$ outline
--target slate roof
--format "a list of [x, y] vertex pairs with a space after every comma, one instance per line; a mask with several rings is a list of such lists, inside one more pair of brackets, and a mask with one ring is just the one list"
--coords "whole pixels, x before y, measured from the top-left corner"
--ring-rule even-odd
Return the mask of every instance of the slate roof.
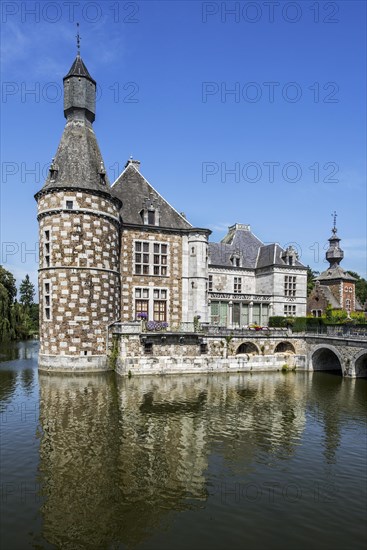
[[123, 223], [128, 224], [143, 225], [141, 215], [144, 203], [147, 199], [151, 199], [155, 203], [159, 209], [159, 227], [173, 229], [192, 229], [192, 225], [167, 202], [151, 185], [138, 170], [136, 166], [137, 161], [129, 161], [121, 174], [113, 184], [112, 189], [113, 194], [119, 198], [122, 202], [122, 207], [120, 213]]
[[109, 183], [107, 173], [103, 181], [100, 175], [101, 167], [103, 164], [101, 153], [91, 124], [87, 119], [70, 118], [67, 122], [53, 162], [54, 167], [57, 171], [53, 176], [50, 171], [42, 191], [60, 188], [77, 188], [111, 194], [111, 189]]
[[318, 291], [323, 294], [331, 307], [336, 309], [341, 308], [341, 306], [340, 302], [336, 298], [331, 291], [329, 287], [325, 286], [319, 286]]
[[254, 269], [258, 269], [271, 266], [304, 267], [297, 259], [293, 266], [289, 266], [282, 258], [284, 251], [278, 244], [274, 243], [266, 245], [252, 233], [249, 227], [242, 224], [235, 224], [229, 228], [229, 232], [220, 243], [209, 243], [209, 263], [218, 266], [234, 267], [231, 261], [232, 256], [239, 256], [240, 260], [240, 266], [243, 268]]
[[62, 79], [64, 80], [72, 76], [83, 77], [87, 78], [89, 80], [95, 84], [96, 84], [96, 82], [91, 76], [82, 59], [78, 54], [72, 65], [69, 71], [65, 77]]
[[335, 280], [340, 279], [348, 281], [356, 281], [356, 279], [347, 272], [341, 267], [338, 264], [336, 267], [330, 268], [321, 273], [315, 280], [320, 281], [331, 281]]

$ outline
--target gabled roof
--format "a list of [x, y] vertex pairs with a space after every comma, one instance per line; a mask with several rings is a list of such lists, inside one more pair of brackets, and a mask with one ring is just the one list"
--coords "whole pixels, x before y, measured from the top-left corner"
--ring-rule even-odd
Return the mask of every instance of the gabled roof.
[[318, 291], [323, 294], [328, 302], [328, 303], [332, 308], [337, 309], [341, 308], [341, 304], [340, 303], [336, 298], [331, 291], [329, 287], [325, 286], [318, 286]]
[[239, 224], [235, 224], [229, 228], [228, 233], [220, 243], [209, 243], [209, 263], [213, 265], [220, 266], [235, 267], [231, 261], [232, 257], [239, 257], [240, 261], [240, 267], [251, 269], [258, 269], [272, 266], [305, 267], [296, 259], [293, 266], [288, 265], [283, 258], [284, 251], [278, 244], [274, 243], [266, 245], [252, 233], [249, 225]]
[[91, 76], [82, 59], [79, 54], [77, 55], [69, 71], [65, 77], [62, 79], [64, 80], [72, 76], [83, 77], [87, 78], [89, 80], [95, 84], [96, 84], [96, 82]]
[[156, 204], [159, 211], [159, 227], [173, 229], [192, 229], [192, 225], [167, 202], [152, 186], [142, 175], [136, 167], [136, 161], [129, 161], [121, 174], [113, 184], [112, 189], [113, 194], [119, 198], [122, 202], [122, 207], [120, 213], [124, 224], [143, 225], [142, 221], [141, 212], [144, 206], [144, 202], [149, 199]]

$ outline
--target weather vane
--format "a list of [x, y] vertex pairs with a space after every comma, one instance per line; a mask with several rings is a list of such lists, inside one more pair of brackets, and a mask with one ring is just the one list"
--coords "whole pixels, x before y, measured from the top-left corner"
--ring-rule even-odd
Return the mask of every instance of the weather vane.
[[80, 40], [81, 40], [79, 32], [79, 22], [77, 22], [77, 36], [76, 34], [77, 42], [77, 53], [80, 57]]
[[333, 219], [333, 230], [336, 230], [336, 222], [337, 214], [335, 210], [331, 215], [332, 215]]

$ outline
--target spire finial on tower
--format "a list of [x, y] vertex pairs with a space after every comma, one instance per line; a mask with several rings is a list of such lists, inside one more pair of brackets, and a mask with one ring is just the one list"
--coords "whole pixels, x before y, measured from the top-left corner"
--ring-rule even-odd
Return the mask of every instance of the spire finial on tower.
[[333, 226], [332, 231], [335, 235], [337, 231], [336, 225], [336, 222], [337, 214], [335, 210], [331, 215], [332, 215], [333, 219]]
[[80, 40], [81, 40], [79, 32], [79, 22], [77, 22], [77, 33], [76, 37], [77, 41], [77, 55], [80, 56]]

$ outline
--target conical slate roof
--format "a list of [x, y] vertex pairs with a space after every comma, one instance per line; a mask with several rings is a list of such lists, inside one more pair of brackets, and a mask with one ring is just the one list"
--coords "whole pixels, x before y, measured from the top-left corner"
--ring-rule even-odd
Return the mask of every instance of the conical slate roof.
[[111, 193], [108, 177], [104, 170], [102, 156], [91, 124], [86, 118], [70, 118], [67, 122], [53, 162], [53, 165], [42, 191], [60, 188], [76, 188], [107, 193]]
[[87, 78], [89, 80], [95, 84], [96, 84], [96, 82], [91, 76], [82, 59], [79, 54], [78, 54], [73, 63], [69, 71], [63, 80], [64, 80], [72, 76], [83, 77]]

